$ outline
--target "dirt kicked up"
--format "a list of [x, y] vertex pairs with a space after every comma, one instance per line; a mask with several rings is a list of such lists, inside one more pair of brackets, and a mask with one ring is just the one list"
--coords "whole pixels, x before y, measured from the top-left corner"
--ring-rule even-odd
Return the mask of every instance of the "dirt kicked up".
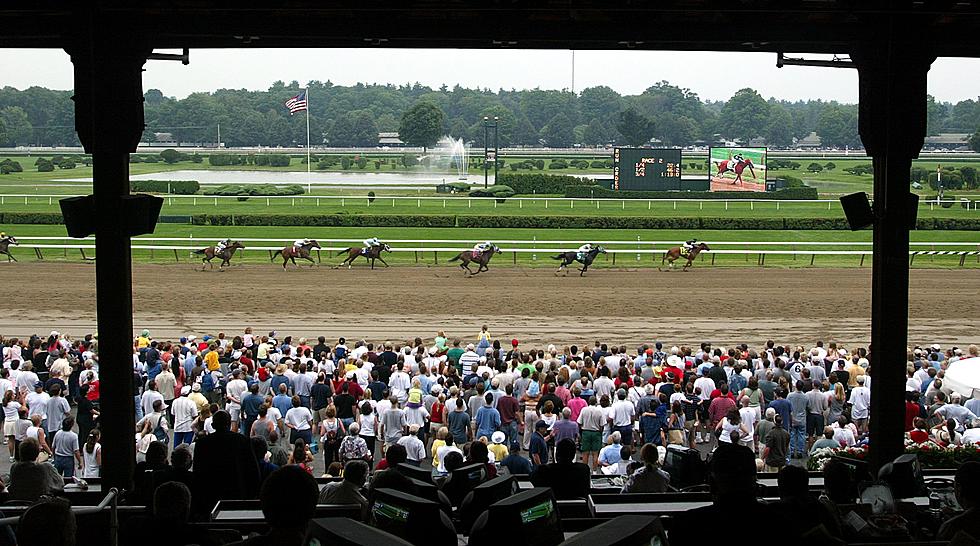
[[[239, 333], [248, 325], [261, 334], [273, 329], [296, 336], [404, 341], [419, 336], [431, 339], [439, 329], [466, 342], [474, 339], [482, 324], [488, 324], [493, 335], [507, 345], [515, 337], [525, 346], [546, 343], [581, 345], [599, 340], [630, 345], [660, 340], [670, 344], [711, 342], [718, 346], [744, 342], [755, 346], [770, 338], [785, 343], [810, 343], [818, 339], [852, 345], [868, 345], [870, 333], [870, 269], [817, 269], [695, 268], [688, 272], [659, 272], [655, 270], [597, 269], [580, 278], [574, 270], [568, 277], [555, 277], [552, 270], [497, 267], [471, 278], [450, 266], [335, 269], [326, 267], [280, 269], [279, 265], [238, 264], [225, 271], [199, 271], [188, 265], [139, 265], [133, 265], [135, 329], [149, 328], [155, 337], [172, 339], [189, 334]], [[78, 336], [96, 330], [94, 264], [57, 263], [1, 264], [0, 335], [22, 336], [56, 330]], [[980, 270], [915, 270], [911, 271], [910, 342], [962, 346], [980, 341]]]

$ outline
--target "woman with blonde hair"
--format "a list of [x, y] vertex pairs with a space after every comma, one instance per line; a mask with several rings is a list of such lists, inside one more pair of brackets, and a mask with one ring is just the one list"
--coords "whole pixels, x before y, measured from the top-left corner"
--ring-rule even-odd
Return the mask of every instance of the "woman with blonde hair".
[[412, 380], [411, 387], [408, 392], [408, 396], [406, 406], [408, 408], [418, 408], [422, 406], [422, 399], [423, 393], [421, 389], [421, 383], [420, 378], [416, 377]]
[[14, 462], [16, 442], [15, 443], [16, 424], [19, 418], [19, 411], [23, 404], [24, 398], [23, 393], [19, 396], [15, 397], [15, 390], [8, 390], [3, 396], [2, 403], [4, 418], [4, 428], [3, 433], [8, 446], [10, 458], [10, 462]]
[[839, 381], [834, 383], [833, 392], [828, 393], [829, 401], [828, 422], [832, 423], [837, 421], [837, 420], [843, 412], [846, 401], [846, 395], [843, 384]]

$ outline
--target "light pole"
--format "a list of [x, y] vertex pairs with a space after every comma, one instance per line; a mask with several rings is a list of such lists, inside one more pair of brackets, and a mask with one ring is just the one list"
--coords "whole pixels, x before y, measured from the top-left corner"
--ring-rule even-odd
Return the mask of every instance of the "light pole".
[[[499, 117], [495, 116], [491, 123], [489, 116], [484, 116], [483, 120], [484, 134], [484, 187], [488, 189], [488, 176], [489, 162], [493, 160], [495, 176], [495, 181], [498, 173], [498, 167], [496, 157], [498, 150], [498, 133], [497, 128]], [[494, 138], [494, 144], [492, 154], [489, 149], [488, 129], [493, 128]]]

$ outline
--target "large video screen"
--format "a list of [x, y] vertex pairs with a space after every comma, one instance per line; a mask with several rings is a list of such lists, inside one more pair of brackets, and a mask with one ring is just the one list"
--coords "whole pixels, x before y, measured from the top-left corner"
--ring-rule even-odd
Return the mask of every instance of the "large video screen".
[[709, 149], [709, 163], [710, 191], [766, 191], [766, 168], [767, 148], [748, 147], [744, 148], [731, 147], [713, 148]]
[[620, 190], [659, 191], [681, 189], [681, 150], [677, 148], [615, 148], [613, 163], [613, 189]]

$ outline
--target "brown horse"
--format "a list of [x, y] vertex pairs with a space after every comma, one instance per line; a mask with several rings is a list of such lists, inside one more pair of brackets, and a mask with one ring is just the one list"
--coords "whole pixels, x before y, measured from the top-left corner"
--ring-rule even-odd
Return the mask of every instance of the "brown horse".
[[716, 178], [722, 179], [724, 174], [728, 172], [734, 172], [736, 176], [732, 183], [734, 185], [743, 182], [742, 177], [742, 173], [747, 167], [755, 180], [756, 176], [753, 169], [754, 165], [750, 159], [745, 159], [741, 161], [725, 160], [718, 163]]
[[[695, 258], [703, 251], [710, 250], [707, 244], [702, 242], [693, 247], [689, 254], [683, 254], [681, 247], [673, 247], [663, 254], [662, 265], [669, 260], [669, 266], [672, 270], [675, 261], [679, 258], [683, 257], [687, 259], [687, 263], [683, 266], [682, 270], [686, 271], [692, 264]], [[658, 270], [663, 270], [659, 266]]]
[[5, 254], [8, 258], [8, 263], [12, 261], [15, 262], [17, 261], [12, 255], [9, 250], [9, 246], [18, 244], [17, 240], [11, 236], [7, 236], [0, 240], [0, 254]]
[[193, 254], [203, 255], [202, 262], [202, 272], [204, 269], [203, 263], [207, 263], [213, 270], [213, 265], [212, 260], [217, 257], [222, 259], [218, 269], [222, 269], [225, 265], [230, 265], [230, 261], [237, 249], [244, 249], [246, 247], [241, 243], [237, 241], [232, 241], [225, 249], [218, 253], [215, 252], [215, 246], [210, 246], [203, 249], [193, 251]]
[[[502, 251], [494, 245], [489, 249], [483, 252], [478, 256], [474, 256], [474, 251], [465, 251], [450, 259], [449, 262], [453, 262], [459, 260], [463, 261], [459, 266], [471, 275], [478, 274], [483, 271], [488, 271], [488, 264], [493, 255]], [[479, 267], [475, 273], [468, 267], [471, 262], [477, 263]]]
[[283, 260], [282, 268], [286, 270], [287, 262], [292, 261], [293, 265], [298, 265], [295, 258], [299, 258], [307, 260], [311, 263], [311, 267], [315, 266], [315, 261], [310, 256], [312, 249], [321, 249], [320, 244], [315, 240], [309, 240], [309, 242], [299, 247], [296, 247], [291, 245], [284, 248], [273, 253], [270, 261], [274, 261], [277, 256], [281, 256]]
[[346, 252], [347, 256], [341, 263], [341, 265], [346, 264], [350, 270], [352, 264], [358, 257], [363, 256], [370, 261], [372, 271], [375, 265], [375, 260], [380, 260], [386, 267], [390, 267], [381, 256], [382, 251], [390, 252], [391, 248], [387, 244], [383, 243], [379, 246], [375, 246], [365, 249], [358, 247], [351, 247], [340, 251], [335, 255], [340, 256]]

